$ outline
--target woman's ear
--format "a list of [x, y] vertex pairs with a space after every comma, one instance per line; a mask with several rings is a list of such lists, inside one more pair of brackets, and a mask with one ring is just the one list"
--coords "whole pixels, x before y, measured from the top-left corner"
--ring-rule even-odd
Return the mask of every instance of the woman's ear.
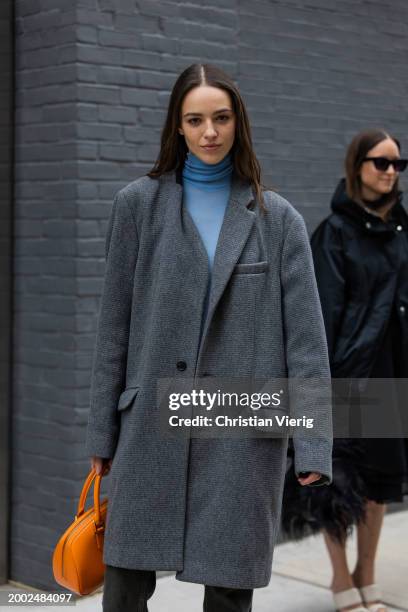
[[182, 128], [179, 127], [178, 130], [179, 134], [184, 135], [184, 130], [183, 132]]

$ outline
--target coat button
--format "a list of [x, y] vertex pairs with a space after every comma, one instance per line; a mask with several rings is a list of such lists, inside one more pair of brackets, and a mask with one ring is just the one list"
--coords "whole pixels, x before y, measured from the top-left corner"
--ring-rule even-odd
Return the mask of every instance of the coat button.
[[399, 307], [399, 309], [401, 313], [405, 313], [405, 305], [404, 307], [403, 305]]
[[401, 225], [398, 225], [396, 228], [397, 231], [402, 231], [402, 229], [403, 229]]
[[182, 360], [180, 361], [178, 361], [176, 365], [177, 369], [177, 370], [182, 371], [186, 370], [187, 366], [186, 362]]
[[367, 229], [370, 229], [371, 228], [371, 224], [368, 220], [365, 225]]

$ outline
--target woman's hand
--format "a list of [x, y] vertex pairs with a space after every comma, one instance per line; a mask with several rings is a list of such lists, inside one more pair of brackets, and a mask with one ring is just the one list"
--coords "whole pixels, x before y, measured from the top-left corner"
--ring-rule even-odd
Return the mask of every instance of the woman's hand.
[[93, 456], [92, 458], [91, 456], [91, 467], [95, 469], [97, 475], [101, 474], [103, 476], [107, 475], [109, 473], [111, 466], [112, 462], [112, 458], [107, 458], [97, 457]]
[[298, 480], [299, 484], [303, 486], [311, 484], [315, 482], [321, 478], [321, 474], [319, 473], [312, 472], [305, 476], [298, 476]]

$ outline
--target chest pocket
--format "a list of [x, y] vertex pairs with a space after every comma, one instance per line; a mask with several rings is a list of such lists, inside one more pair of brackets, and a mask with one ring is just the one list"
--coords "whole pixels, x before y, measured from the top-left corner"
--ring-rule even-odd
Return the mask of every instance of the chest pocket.
[[259, 274], [265, 272], [268, 268], [269, 263], [265, 260], [260, 262], [248, 263], [242, 263], [236, 264], [233, 270], [233, 274]]

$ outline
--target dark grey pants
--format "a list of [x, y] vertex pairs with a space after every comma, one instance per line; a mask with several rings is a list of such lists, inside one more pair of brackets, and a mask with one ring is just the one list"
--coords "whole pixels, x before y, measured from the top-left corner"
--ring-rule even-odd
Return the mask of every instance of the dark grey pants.
[[[103, 595], [103, 612], [148, 612], [147, 601], [153, 594], [156, 586], [156, 571], [127, 569], [106, 565]], [[232, 589], [205, 585], [203, 608], [203, 612], [252, 612], [252, 605], [253, 589]], [[169, 602], [169, 612], [173, 611]]]

